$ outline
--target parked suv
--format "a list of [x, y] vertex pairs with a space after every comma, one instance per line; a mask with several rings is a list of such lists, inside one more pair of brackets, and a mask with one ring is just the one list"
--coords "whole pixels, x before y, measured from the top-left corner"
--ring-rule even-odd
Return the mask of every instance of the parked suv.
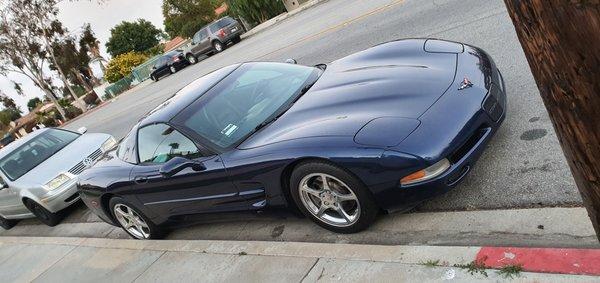
[[190, 47], [186, 51], [186, 58], [191, 64], [195, 64], [198, 60], [197, 59], [200, 55], [207, 54], [214, 54], [223, 51], [229, 43], [238, 43], [241, 39], [240, 37], [243, 32], [243, 29], [240, 23], [230, 17], [224, 17], [204, 27], [194, 34]]

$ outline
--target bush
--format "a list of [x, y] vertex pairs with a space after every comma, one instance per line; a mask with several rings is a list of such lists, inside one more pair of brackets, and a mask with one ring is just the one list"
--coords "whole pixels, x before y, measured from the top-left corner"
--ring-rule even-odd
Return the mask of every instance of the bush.
[[67, 119], [72, 119], [82, 114], [83, 113], [82, 110], [76, 107], [72, 106], [65, 108], [65, 115]]
[[270, 19], [286, 11], [284, 4], [281, 0], [256, 0], [252, 1], [244, 0], [228, 0], [227, 2], [230, 8], [230, 13], [235, 16], [243, 18], [250, 24], [254, 26]]
[[164, 51], [164, 44], [162, 43], [160, 43], [155, 46], [145, 51], [143, 53], [149, 57], [154, 57], [154, 56], [162, 54]]
[[113, 83], [131, 74], [133, 68], [145, 62], [148, 58], [148, 56], [144, 54], [136, 52], [127, 52], [129, 53], [122, 54], [115, 57], [108, 63], [105, 74], [105, 78], [108, 82]]
[[52, 111], [48, 113], [40, 112], [36, 112], [36, 121], [38, 124], [42, 124], [46, 126], [47, 127], [54, 127], [58, 126], [58, 125], [55, 119], [56, 113]]
[[71, 101], [65, 98], [58, 100], [58, 104], [64, 109], [66, 118], [68, 119], [72, 119], [83, 113], [81, 109], [72, 105]]

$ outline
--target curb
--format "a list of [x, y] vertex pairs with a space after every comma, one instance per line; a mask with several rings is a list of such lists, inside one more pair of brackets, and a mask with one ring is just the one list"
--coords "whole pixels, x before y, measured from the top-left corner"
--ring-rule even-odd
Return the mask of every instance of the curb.
[[508, 265], [520, 265], [526, 271], [542, 273], [577, 274], [582, 275], [600, 275], [600, 249], [566, 249], [544, 248], [487, 247], [482, 247], [477, 254], [475, 261], [489, 267], [498, 269]]
[[345, 244], [328, 244], [318, 243], [245, 241], [171, 240], [148, 240], [144, 241], [91, 238], [14, 237], [0, 237], [0, 244], [20, 244], [61, 245], [83, 247], [158, 251], [171, 252], [192, 252], [210, 254], [233, 255], [245, 255], [318, 258], [337, 260], [350, 260], [393, 263], [426, 265], [432, 262], [437, 266], [452, 266], [474, 264], [480, 268], [491, 269], [499, 269], [510, 266], [520, 266], [523, 272], [600, 276], [600, 249], [566, 249], [544, 248], [480, 247], [424, 246], [392, 246]]

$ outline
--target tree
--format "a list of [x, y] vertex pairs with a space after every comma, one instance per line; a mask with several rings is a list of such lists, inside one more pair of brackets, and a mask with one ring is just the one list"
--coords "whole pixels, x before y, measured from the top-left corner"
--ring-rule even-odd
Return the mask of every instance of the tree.
[[40, 5], [44, 7], [49, 3], [52, 4], [52, 0], [45, 1], [37, 0], [12, 0], [10, 1], [0, 0], [0, 7], [4, 8], [0, 13], [0, 74], [14, 73], [22, 75], [29, 79], [44, 92], [47, 97], [55, 104], [61, 116], [66, 119], [64, 109], [58, 105], [56, 96], [53, 91], [52, 81], [46, 73], [46, 63], [48, 62], [47, 45], [44, 39], [40, 36], [42, 28], [40, 26], [39, 18], [31, 15], [38, 13], [40, 9]]
[[31, 99], [30, 99], [27, 104], [28, 110], [31, 111], [35, 109], [37, 107], [42, 104], [41, 98], [35, 97]]
[[600, 241], [600, 116], [598, 112], [600, 105], [600, 11], [598, 1], [551, 1], [535, 0], [531, 1], [505, 0], [505, 2], [543, 100], [552, 122], [592, 223]]
[[[105, 67], [104, 63], [106, 60], [100, 55], [99, 40], [95, 36], [93, 32], [89, 23], [83, 25], [83, 31], [79, 41], [80, 51], [88, 53], [90, 61], [98, 61], [103, 72], [105, 71]], [[93, 81], [95, 85], [99, 85], [100, 83], [93, 73], [91, 69], [88, 64], [88, 75]]]
[[5, 93], [0, 93], [0, 102], [2, 105], [4, 109], [0, 112], [2, 112], [2, 115], [0, 115], [0, 121], [3, 125], [7, 126], [11, 120], [12, 121], [13, 121], [21, 117], [22, 112], [18, 107], [12, 98], [8, 97]]
[[164, 0], [162, 8], [164, 19], [165, 30], [171, 38], [178, 36], [191, 37], [201, 28], [212, 21], [215, 17], [215, 7], [211, 1], [212, 0]]
[[242, 18], [253, 26], [257, 25], [270, 19], [286, 11], [284, 4], [281, 0], [255, 0], [251, 1], [247, 0], [227, 0], [226, 3], [228, 4], [230, 12], [234, 16]]
[[159, 38], [163, 35], [161, 31], [148, 21], [143, 19], [139, 19], [135, 22], [128, 22], [124, 21], [117, 25], [111, 29], [111, 36], [106, 44], [107, 50], [113, 57], [132, 51], [143, 52], [151, 48], [159, 43]]
[[[57, 71], [61, 80], [78, 107], [84, 112], [87, 111], [85, 103], [79, 100], [69, 81], [65, 72], [59, 63], [56, 55], [54, 51], [54, 44], [66, 36], [67, 31], [62, 27], [62, 23], [57, 20], [56, 17], [58, 13], [58, 9], [55, 8], [56, 2], [52, 1], [41, 1], [41, 3], [34, 3], [32, 9], [38, 9], [40, 10], [33, 15], [37, 15], [40, 32], [39, 33], [44, 40], [48, 57], [51, 63], [50, 67]], [[25, 0], [29, 5], [32, 1]]]
[[77, 47], [75, 38], [69, 36], [59, 41], [53, 42], [52, 47], [56, 60], [56, 64], [50, 64], [51, 69], [55, 69], [60, 68], [65, 71], [67, 76], [71, 83], [78, 85], [82, 85], [86, 90], [88, 92], [92, 91], [90, 84], [84, 75], [88, 70], [91, 59], [88, 54], [86, 48]]

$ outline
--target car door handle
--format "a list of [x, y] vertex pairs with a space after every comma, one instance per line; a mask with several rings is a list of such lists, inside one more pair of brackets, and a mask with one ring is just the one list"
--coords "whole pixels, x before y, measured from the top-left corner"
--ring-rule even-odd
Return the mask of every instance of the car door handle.
[[140, 184], [147, 183], [148, 181], [148, 177], [142, 176], [137, 176], [139, 177], [135, 177], [134, 180], [135, 183]]

